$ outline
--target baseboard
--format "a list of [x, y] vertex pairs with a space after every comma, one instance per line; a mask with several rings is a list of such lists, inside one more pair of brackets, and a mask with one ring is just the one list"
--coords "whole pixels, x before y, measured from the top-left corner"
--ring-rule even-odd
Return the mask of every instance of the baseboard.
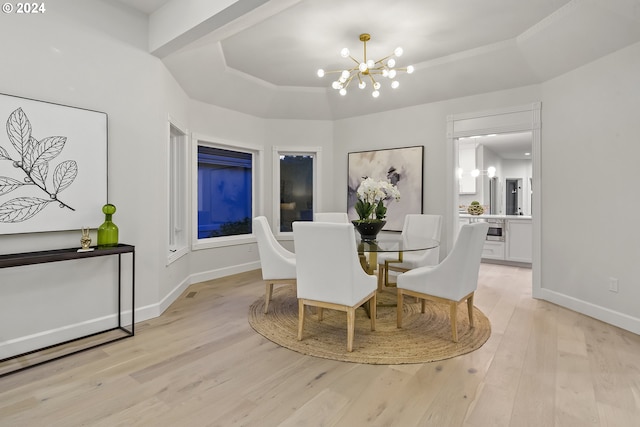
[[202, 272], [193, 274], [190, 276], [192, 284], [220, 278], [225, 277], [232, 275], [254, 270], [260, 268], [260, 261], [255, 261], [249, 263], [241, 264], [229, 267]]
[[539, 291], [540, 299], [548, 301], [563, 307], [594, 318], [636, 334], [640, 334], [640, 319], [597, 305], [543, 288]]
[[[0, 359], [7, 358], [78, 338], [87, 335], [117, 327], [118, 323], [118, 315], [114, 314], [69, 325], [65, 325], [60, 327], [8, 340], [0, 343]], [[122, 319], [130, 319], [131, 311], [122, 311]]]
[[[109, 329], [117, 326], [117, 314], [106, 316], [60, 327], [5, 341], [0, 343], [0, 360], [48, 346], [67, 341], [99, 331]], [[151, 319], [159, 316], [192, 284], [224, 277], [253, 270], [260, 268], [260, 261], [249, 263], [202, 272], [190, 275], [178, 284], [158, 303], [136, 308], [135, 313], [135, 319], [136, 323]], [[122, 312], [123, 319], [129, 319], [131, 310]]]
[[136, 309], [136, 321], [142, 321], [157, 317], [161, 315], [189, 286], [193, 284], [216, 279], [253, 270], [260, 268], [260, 261], [248, 263], [191, 274], [177, 285], [158, 303], [142, 307]]

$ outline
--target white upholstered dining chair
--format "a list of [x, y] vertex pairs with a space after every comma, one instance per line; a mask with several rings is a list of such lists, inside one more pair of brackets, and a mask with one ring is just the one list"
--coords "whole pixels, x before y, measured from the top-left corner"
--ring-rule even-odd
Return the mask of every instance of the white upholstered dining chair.
[[[393, 271], [402, 273], [421, 266], [435, 265], [439, 263], [439, 246], [434, 248], [423, 251], [403, 252], [402, 262], [397, 262], [398, 255], [394, 253], [382, 253], [378, 255], [378, 285], [379, 289], [389, 285], [389, 271]], [[424, 237], [440, 241], [441, 236], [442, 220], [442, 215], [420, 214], [406, 214], [401, 236], [403, 238], [409, 238], [412, 236]]]
[[295, 254], [282, 247], [273, 234], [265, 216], [258, 216], [253, 219], [253, 232], [256, 236], [262, 272], [262, 277], [265, 284], [265, 307], [264, 312], [268, 313], [269, 302], [271, 301], [274, 284], [296, 284], [296, 259]]
[[298, 332], [298, 340], [302, 340], [305, 317], [305, 306], [317, 306], [318, 321], [322, 321], [324, 308], [345, 311], [347, 315], [347, 351], [352, 352], [355, 327], [355, 309], [369, 302], [371, 330], [375, 330], [376, 310], [376, 278], [365, 273], [360, 264], [356, 245], [355, 232], [352, 224], [316, 222], [299, 222], [293, 224], [294, 241], [296, 254], [297, 293], [299, 309]]
[[450, 304], [450, 319], [452, 331], [452, 338], [453, 342], [458, 342], [457, 323], [457, 307], [463, 300], [467, 302], [468, 315], [470, 327], [474, 327], [473, 316], [473, 299], [477, 284], [482, 252], [488, 229], [488, 222], [467, 224], [462, 227], [452, 250], [444, 260], [438, 265], [420, 267], [399, 275], [397, 282], [397, 327], [402, 328], [403, 302], [403, 296], [408, 295], [421, 299], [422, 314], [424, 313], [426, 300]]
[[343, 212], [320, 212], [314, 214], [314, 221], [319, 222], [342, 223], [350, 223], [347, 213]]

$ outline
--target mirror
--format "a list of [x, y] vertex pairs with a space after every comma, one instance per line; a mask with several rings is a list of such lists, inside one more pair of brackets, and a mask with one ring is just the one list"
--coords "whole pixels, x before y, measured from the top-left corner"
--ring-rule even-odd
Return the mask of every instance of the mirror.
[[472, 136], [458, 139], [458, 164], [459, 204], [461, 213], [466, 213], [466, 207], [473, 201], [478, 201], [485, 209], [485, 213], [504, 215], [531, 215], [532, 185], [532, 162], [531, 158], [532, 144], [532, 132], [523, 132]]

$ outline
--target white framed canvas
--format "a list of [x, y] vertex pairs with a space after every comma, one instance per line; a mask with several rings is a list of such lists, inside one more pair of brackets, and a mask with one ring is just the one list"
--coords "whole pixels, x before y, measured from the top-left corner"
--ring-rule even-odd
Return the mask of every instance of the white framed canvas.
[[423, 214], [423, 146], [386, 149], [370, 151], [354, 152], [348, 153], [348, 189], [347, 212], [350, 220], [359, 219], [355, 209], [355, 205], [357, 201], [357, 189], [363, 179], [369, 177], [378, 180], [388, 179], [397, 186], [400, 193], [400, 201], [390, 200], [386, 202], [387, 212], [385, 220], [387, 221], [383, 230], [390, 231], [401, 231], [404, 223], [405, 214], [413, 213]]
[[86, 226], [96, 228], [105, 220], [101, 210], [107, 199], [107, 113], [100, 112], [9, 95], [0, 94], [0, 122], [4, 125], [0, 130], [0, 234], [30, 233], [81, 229]]

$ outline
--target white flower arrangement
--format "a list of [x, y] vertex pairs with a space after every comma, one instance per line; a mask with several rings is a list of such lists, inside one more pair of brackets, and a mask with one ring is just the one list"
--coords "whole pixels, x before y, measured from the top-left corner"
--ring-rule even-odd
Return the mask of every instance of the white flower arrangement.
[[365, 222], [380, 221], [384, 219], [386, 215], [387, 209], [384, 205], [384, 201], [390, 199], [395, 199], [397, 202], [400, 198], [400, 193], [396, 186], [385, 180], [375, 180], [367, 176], [361, 183], [357, 190], [357, 194], [358, 200], [355, 206], [355, 210], [359, 217], [359, 220]]

